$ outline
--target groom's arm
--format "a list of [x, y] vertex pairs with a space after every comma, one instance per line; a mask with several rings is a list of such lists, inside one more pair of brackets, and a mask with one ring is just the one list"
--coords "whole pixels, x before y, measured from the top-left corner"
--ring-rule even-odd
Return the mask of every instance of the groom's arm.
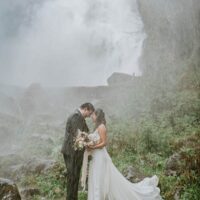
[[79, 128], [82, 132], [84, 128], [84, 125], [83, 120], [79, 114], [74, 114], [76, 115], [73, 115], [70, 121], [70, 128], [69, 132], [74, 136], [76, 136], [77, 131]]
[[84, 131], [87, 133], [89, 133], [89, 129], [85, 121], [84, 122]]
[[62, 147], [61, 148], [61, 153], [66, 154], [71, 154], [70, 152], [73, 145], [73, 140], [76, 135], [77, 130], [80, 129], [80, 131], [82, 127], [80, 121], [81, 123], [80, 116], [78, 114], [74, 114], [72, 115], [68, 118], [68, 119], [66, 123], [65, 131], [65, 135]]

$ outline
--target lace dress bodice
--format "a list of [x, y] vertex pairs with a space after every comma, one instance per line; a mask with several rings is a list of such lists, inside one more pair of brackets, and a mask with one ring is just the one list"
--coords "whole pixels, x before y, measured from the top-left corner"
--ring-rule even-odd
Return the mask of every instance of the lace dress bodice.
[[96, 143], [98, 143], [100, 139], [100, 137], [97, 130], [94, 131], [94, 132], [88, 135], [89, 139], [95, 142]]

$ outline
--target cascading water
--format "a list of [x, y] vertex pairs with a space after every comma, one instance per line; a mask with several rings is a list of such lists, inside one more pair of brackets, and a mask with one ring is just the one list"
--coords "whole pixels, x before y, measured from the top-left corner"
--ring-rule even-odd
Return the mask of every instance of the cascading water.
[[28, 7], [31, 12], [26, 13], [28, 20], [21, 24], [16, 42], [12, 44], [12, 58], [13, 74], [12, 78], [15, 84], [23, 84], [28, 85], [32, 82], [39, 82], [45, 85], [98, 85], [105, 84], [108, 77], [114, 72], [121, 72], [139, 75], [140, 71], [138, 65], [138, 60], [140, 56], [142, 48], [142, 44], [145, 37], [143, 29], [143, 24], [137, 6], [137, 0], [76, 0], [72, 1], [68, 0], [47, 0], [43, 3], [38, 3]]

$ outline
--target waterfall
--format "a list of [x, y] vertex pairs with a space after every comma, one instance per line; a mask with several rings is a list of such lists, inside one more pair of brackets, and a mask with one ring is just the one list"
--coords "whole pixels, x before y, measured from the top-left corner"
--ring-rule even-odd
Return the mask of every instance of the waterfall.
[[17, 38], [12, 44], [11, 63], [13, 67], [12, 75], [12, 79], [16, 83], [24, 84], [28, 85], [32, 82], [39, 82], [45, 85], [97, 85], [106, 84], [106, 79], [114, 72], [120, 72], [139, 75], [141, 74], [139, 67], [138, 61], [141, 54], [143, 41], [146, 37], [143, 28], [143, 23], [141, 19], [136, 0], [76, 0], [72, 1], [68, 0], [46, 0], [42, 3], [36, 0], [35, 6], [33, 3], [28, 7], [31, 12], [27, 11], [26, 15], [30, 15], [24, 20], [20, 26]]

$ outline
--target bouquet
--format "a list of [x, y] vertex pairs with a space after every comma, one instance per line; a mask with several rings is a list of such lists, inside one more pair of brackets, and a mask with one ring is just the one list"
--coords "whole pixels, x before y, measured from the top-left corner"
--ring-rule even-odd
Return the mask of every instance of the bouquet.
[[90, 140], [88, 136], [88, 133], [84, 132], [83, 132], [78, 129], [78, 133], [75, 139], [74, 140], [74, 148], [75, 152], [77, 150], [82, 150], [88, 145], [93, 145], [95, 144], [94, 141]]

